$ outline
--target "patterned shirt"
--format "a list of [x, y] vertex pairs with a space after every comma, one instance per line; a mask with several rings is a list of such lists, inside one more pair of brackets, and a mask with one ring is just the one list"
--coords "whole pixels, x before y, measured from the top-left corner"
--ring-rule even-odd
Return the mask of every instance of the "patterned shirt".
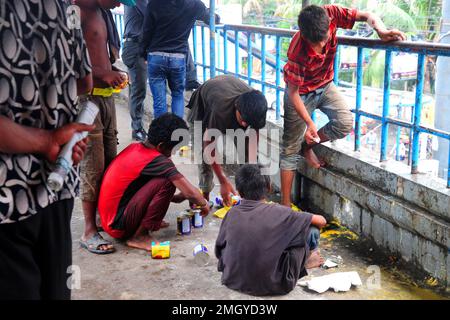
[[[81, 30], [67, 20], [65, 4], [57, 0], [36, 1], [32, 0], [0, 0], [0, 80], [0, 116], [6, 117], [20, 125], [48, 130], [55, 129], [75, 120], [78, 113], [77, 79], [83, 78], [91, 72], [90, 62]], [[74, 168], [69, 174], [61, 191], [56, 193], [50, 190], [45, 182], [53, 166], [45, 160], [43, 156], [35, 154], [8, 154], [0, 152], [0, 224], [12, 223], [24, 220], [56, 201], [74, 198], [78, 190], [78, 168]]]
[[352, 29], [356, 19], [357, 10], [345, 8], [335, 5], [325, 5], [323, 7], [327, 13], [330, 19], [330, 24], [329, 29], [330, 33], [328, 41], [325, 46], [322, 54], [315, 52], [309, 43], [303, 37], [300, 31], [295, 34], [290, 44], [287, 55], [288, 61], [284, 67], [284, 79], [287, 84], [291, 83], [299, 87], [299, 94], [306, 94], [315, 90], [323, 86], [333, 80], [334, 74], [334, 59], [337, 49], [337, 28]]

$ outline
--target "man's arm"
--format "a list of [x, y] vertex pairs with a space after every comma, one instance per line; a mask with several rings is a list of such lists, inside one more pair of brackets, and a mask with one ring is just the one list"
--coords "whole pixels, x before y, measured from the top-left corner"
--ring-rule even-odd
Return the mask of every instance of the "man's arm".
[[406, 40], [406, 35], [402, 32], [396, 29], [388, 30], [380, 18], [376, 15], [372, 13], [368, 12], [358, 11], [356, 15], [356, 21], [360, 21], [367, 22], [377, 33], [381, 40], [386, 42], [391, 41], [397, 41]]
[[306, 108], [300, 96], [298, 91], [299, 87], [289, 82], [288, 87], [288, 93], [290, 100], [294, 105], [295, 109], [301, 118], [306, 122], [307, 128], [305, 135], [305, 139], [307, 144], [311, 144], [315, 141], [313, 140], [318, 137], [317, 129]]
[[[236, 195], [237, 193], [231, 183], [228, 179], [223, 171], [222, 167], [216, 160], [215, 147], [211, 152], [212, 159], [210, 159], [211, 166], [219, 181], [220, 185], [220, 192], [225, 205], [227, 206], [231, 206], [231, 201], [230, 194]], [[203, 150], [209, 145], [214, 142], [210, 141], [203, 141]]]
[[93, 87], [93, 80], [92, 75], [91, 73], [86, 76], [86, 77], [79, 79], [77, 79], [77, 94], [80, 95], [87, 94], [91, 92]]
[[208, 215], [209, 211], [209, 204], [203, 196], [196, 187], [189, 182], [185, 177], [181, 177], [183, 178], [176, 179], [172, 182], [177, 189], [181, 192], [184, 197], [194, 204], [201, 207], [202, 211], [202, 216]]
[[[10, 154], [42, 154], [48, 161], [55, 162], [62, 146], [68, 142], [76, 132], [90, 131], [94, 129], [95, 125], [89, 125], [77, 123], [71, 123], [52, 131], [34, 128], [21, 125], [16, 123], [4, 116], [0, 115], [0, 135], [3, 139], [0, 139], [0, 152]], [[82, 141], [73, 148], [73, 156], [74, 164], [77, 164], [83, 157], [86, 146], [86, 141]]]

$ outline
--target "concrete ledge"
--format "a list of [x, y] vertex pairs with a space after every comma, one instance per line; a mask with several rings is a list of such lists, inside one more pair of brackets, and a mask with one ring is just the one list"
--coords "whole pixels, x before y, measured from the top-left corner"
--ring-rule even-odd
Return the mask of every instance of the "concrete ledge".
[[[328, 168], [312, 169], [302, 159], [299, 168], [299, 177], [303, 179], [301, 193], [295, 188], [296, 198], [306, 202], [311, 209], [337, 219], [344, 225], [362, 237], [374, 241], [376, 245], [394, 254], [398, 255], [406, 262], [449, 285], [450, 280], [450, 191], [446, 187], [445, 181], [420, 174], [411, 176], [409, 167], [394, 161], [381, 163], [371, 154], [363, 154], [356, 152], [346, 143], [337, 142], [320, 145], [315, 148], [316, 153], [328, 163]], [[268, 121], [266, 128], [280, 130], [280, 139], [276, 140], [269, 140], [273, 148], [279, 150], [282, 130], [280, 122]], [[272, 182], [279, 187], [279, 175], [275, 175]], [[277, 160], [272, 153], [264, 156]]]

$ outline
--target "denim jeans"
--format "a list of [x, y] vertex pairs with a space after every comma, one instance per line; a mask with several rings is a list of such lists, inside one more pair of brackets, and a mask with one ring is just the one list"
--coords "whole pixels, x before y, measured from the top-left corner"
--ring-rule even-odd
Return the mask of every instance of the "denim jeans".
[[131, 126], [133, 131], [138, 131], [143, 129], [143, 123], [142, 121], [144, 109], [144, 102], [146, 95], [146, 89], [147, 75], [145, 61], [140, 55], [140, 51], [139, 42], [135, 41], [125, 41], [123, 47], [122, 59], [125, 65], [127, 66], [130, 78], [129, 91], [129, 107], [131, 119]]
[[186, 74], [186, 59], [187, 58], [164, 53], [150, 53], [148, 56], [148, 75], [149, 83], [153, 98], [154, 110], [154, 117], [155, 119], [167, 112], [166, 91], [166, 81], [171, 92], [172, 101], [171, 112], [183, 118], [184, 112], [184, 94]]
[[309, 232], [307, 240], [307, 244], [308, 244], [311, 251], [315, 250], [318, 247], [319, 243], [320, 235], [320, 230], [317, 228], [313, 226], [311, 226]]

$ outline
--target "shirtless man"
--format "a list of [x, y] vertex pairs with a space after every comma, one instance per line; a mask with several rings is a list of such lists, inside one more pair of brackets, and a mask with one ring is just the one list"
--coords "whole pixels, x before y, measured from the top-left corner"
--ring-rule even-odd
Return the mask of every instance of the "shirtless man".
[[104, 172], [117, 153], [117, 133], [116, 114], [112, 89], [122, 84], [127, 78], [126, 74], [115, 68], [113, 64], [117, 58], [120, 47], [118, 35], [109, 10], [118, 7], [122, 3], [128, 5], [135, 5], [134, 0], [123, 1], [111, 0], [76, 0], [73, 2], [81, 8], [81, 24], [92, 63], [93, 84], [94, 88], [91, 93], [79, 98], [92, 101], [99, 107], [100, 111], [95, 121], [96, 127], [89, 135], [90, 140], [85, 158], [82, 163], [81, 174], [82, 179], [81, 194], [82, 205], [85, 221], [85, 230], [80, 242], [81, 246], [91, 252], [99, 254], [112, 253], [114, 248], [111, 242], [102, 238], [96, 225], [96, 211], [100, 186]]

